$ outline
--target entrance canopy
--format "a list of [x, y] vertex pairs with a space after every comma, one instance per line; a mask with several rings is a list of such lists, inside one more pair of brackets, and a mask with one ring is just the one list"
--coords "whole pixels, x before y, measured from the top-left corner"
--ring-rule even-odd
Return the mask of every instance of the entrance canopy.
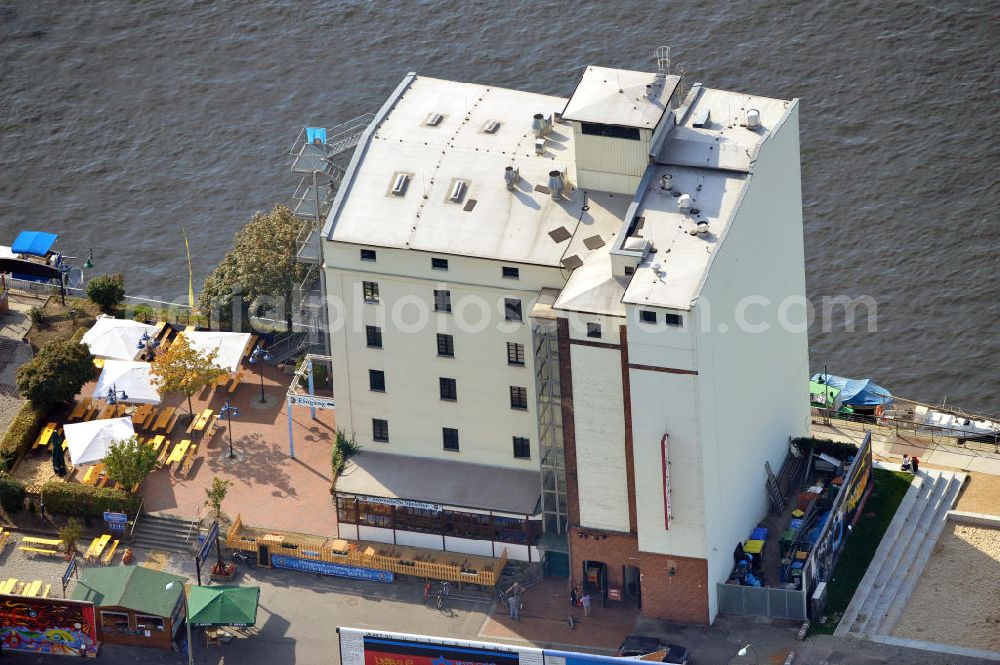
[[99, 357], [108, 359], [133, 360], [139, 351], [138, 346], [143, 334], [155, 335], [157, 327], [131, 320], [108, 317], [100, 317], [90, 329], [82, 337], [81, 342], [88, 345], [93, 355]]
[[225, 626], [253, 626], [256, 622], [256, 618], [260, 591], [260, 587], [217, 586], [213, 587], [193, 586], [190, 590], [188, 599], [190, 614], [189, 621], [192, 626], [214, 627]]
[[121, 399], [126, 402], [138, 403], [159, 404], [161, 400], [156, 387], [151, 380], [150, 371], [151, 363], [125, 360], [106, 360], [92, 397], [99, 399], [105, 399], [110, 389], [120, 392], [124, 391], [126, 395]]
[[135, 434], [131, 417], [122, 418], [106, 419], [64, 425], [64, 434], [71, 461], [75, 465], [97, 462], [104, 458], [113, 442], [129, 438]]
[[51, 233], [31, 231], [22, 231], [16, 238], [12, 246], [12, 250], [16, 254], [45, 257], [55, 242], [58, 236]]
[[250, 333], [240, 333], [216, 331], [184, 331], [182, 334], [192, 348], [204, 354], [217, 351], [215, 364], [230, 373], [234, 373], [238, 371], [247, 345], [251, 337]]

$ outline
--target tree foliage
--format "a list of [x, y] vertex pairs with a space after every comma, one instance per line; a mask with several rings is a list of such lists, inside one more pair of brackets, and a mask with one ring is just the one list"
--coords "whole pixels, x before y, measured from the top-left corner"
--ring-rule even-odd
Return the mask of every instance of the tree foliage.
[[159, 353], [151, 364], [150, 372], [151, 380], [160, 393], [179, 393], [185, 395], [188, 400], [189, 412], [193, 413], [190, 397], [228, 372], [215, 364], [217, 351], [213, 351], [206, 354], [192, 348], [183, 335], [179, 335], [166, 350]]
[[307, 223], [297, 217], [285, 206], [278, 204], [268, 213], [257, 212], [248, 224], [235, 235], [233, 249], [227, 253], [220, 264], [206, 279], [199, 297], [199, 306], [203, 313], [220, 313], [225, 318], [231, 315], [233, 298], [237, 293], [243, 300], [241, 315], [245, 314], [250, 303], [264, 295], [284, 303], [286, 322], [291, 325], [291, 301], [294, 288], [305, 279], [306, 267], [298, 263], [296, 240]]
[[205, 488], [206, 498], [205, 505], [210, 507], [214, 515], [214, 519], [218, 520], [221, 516], [221, 506], [227, 495], [229, 490], [233, 483], [229, 480], [220, 479], [219, 477], [213, 477], [212, 484], [210, 488]]
[[114, 275], [102, 275], [91, 279], [87, 285], [87, 297], [107, 313], [122, 303], [125, 295], [124, 277], [120, 274]]
[[146, 478], [157, 466], [158, 452], [151, 447], [140, 442], [136, 436], [112, 443], [103, 461], [109, 479], [118, 483], [129, 492]]
[[45, 409], [54, 404], [71, 400], [94, 375], [93, 357], [86, 345], [64, 340], [54, 340], [45, 344], [34, 358], [20, 367], [16, 374], [16, 383], [20, 394], [37, 407]]
[[83, 534], [82, 526], [78, 520], [74, 518], [70, 518], [63, 527], [59, 528], [59, 537], [65, 548], [66, 553], [70, 553], [76, 550], [77, 543], [81, 538]]

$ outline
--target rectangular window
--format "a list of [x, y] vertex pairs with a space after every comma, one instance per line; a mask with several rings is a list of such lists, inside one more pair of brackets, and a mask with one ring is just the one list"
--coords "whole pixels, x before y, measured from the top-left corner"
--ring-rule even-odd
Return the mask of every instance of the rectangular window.
[[440, 377], [439, 380], [440, 396], [441, 400], [450, 401], [457, 401], [457, 384], [455, 379]]
[[524, 349], [524, 345], [520, 343], [508, 342], [507, 345], [507, 356], [508, 364], [514, 366], [524, 366], [525, 362]]
[[379, 370], [369, 369], [370, 390], [378, 392], [385, 392], [385, 376], [384, 371]]
[[507, 266], [502, 266], [502, 277], [510, 279], [519, 279], [519, 268]]
[[506, 298], [505, 301], [505, 319], [508, 321], [515, 321], [519, 322], [522, 321], [522, 305], [520, 299]]
[[363, 261], [376, 261], [376, 251], [369, 249], [360, 249], [360, 259]]
[[510, 404], [512, 409], [522, 410], [526, 410], [528, 406], [527, 399], [527, 389], [524, 387], [510, 386]]
[[371, 348], [383, 348], [382, 337], [382, 332], [380, 327], [376, 326], [366, 326], [366, 334], [367, 346]]
[[140, 630], [160, 631], [161, 633], [165, 628], [164, 618], [144, 615], [136, 615], [136, 628]]
[[620, 126], [597, 123], [591, 123], [583, 122], [581, 125], [581, 130], [583, 134], [590, 135], [633, 140], [640, 140], [640, 132], [638, 128]]
[[525, 437], [519, 437], [515, 436], [513, 439], [513, 449], [514, 457], [520, 459], [530, 459], [530, 440]]
[[363, 281], [363, 297], [365, 302], [374, 303], [379, 303], [379, 287], [377, 282]]
[[683, 326], [683, 319], [682, 315], [676, 314], [666, 313], [664, 316], [664, 320], [665, 324], [672, 326]]
[[446, 290], [434, 290], [434, 309], [438, 312], [451, 312], [451, 308], [450, 291]]
[[459, 434], [457, 429], [451, 428], [442, 428], [443, 436], [443, 448], [446, 450], [455, 451], [459, 451]]
[[647, 310], [641, 310], [640, 315], [641, 321], [647, 323], [657, 323], [657, 316], [656, 312]]
[[129, 616], [125, 613], [102, 611], [101, 616], [102, 627], [106, 631], [110, 632], [129, 628]]
[[443, 357], [449, 357], [453, 358], [455, 356], [454, 345], [454, 339], [452, 335], [449, 334], [437, 333], [437, 355]]
[[626, 266], [625, 269], [625, 274], [626, 276], [633, 275], [635, 271], [635, 268], [631, 266]]
[[597, 323], [587, 323], [587, 337], [592, 338], [601, 338], [601, 324]]
[[439, 270], [448, 270], [448, 260], [440, 258], [432, 258], [432, 269]]
[[381, 419], [372, 419], [373, 435], [374, 441], [383, 442], [389, 442], [389, 429], [387, 420]]

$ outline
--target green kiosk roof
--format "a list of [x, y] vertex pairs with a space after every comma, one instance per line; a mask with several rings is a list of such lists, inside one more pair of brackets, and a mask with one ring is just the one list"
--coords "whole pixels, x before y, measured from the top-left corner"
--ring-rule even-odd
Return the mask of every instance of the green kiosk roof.
[[187, 578], [155, 570], [141, 566], [91, 567], [84, 570], [71, 595], [72, 599], [94, 602], [97, 607], [118, 606], [157, 617], [170, 617], [183, 591], [183, 584], [175, 584], [167, 590], [167, 585], [173, 582], [186, 582]]

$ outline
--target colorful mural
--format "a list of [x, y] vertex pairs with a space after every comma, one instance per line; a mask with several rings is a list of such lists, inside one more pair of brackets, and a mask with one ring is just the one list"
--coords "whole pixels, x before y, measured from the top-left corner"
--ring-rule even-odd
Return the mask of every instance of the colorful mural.
[[35, 598], [7, 595], [0, 595], [0, 640], [5, 650], [61, 655], [83, 655], [95, 657], [97, 653], [97, 640], [94, 603], [52, 598]]

